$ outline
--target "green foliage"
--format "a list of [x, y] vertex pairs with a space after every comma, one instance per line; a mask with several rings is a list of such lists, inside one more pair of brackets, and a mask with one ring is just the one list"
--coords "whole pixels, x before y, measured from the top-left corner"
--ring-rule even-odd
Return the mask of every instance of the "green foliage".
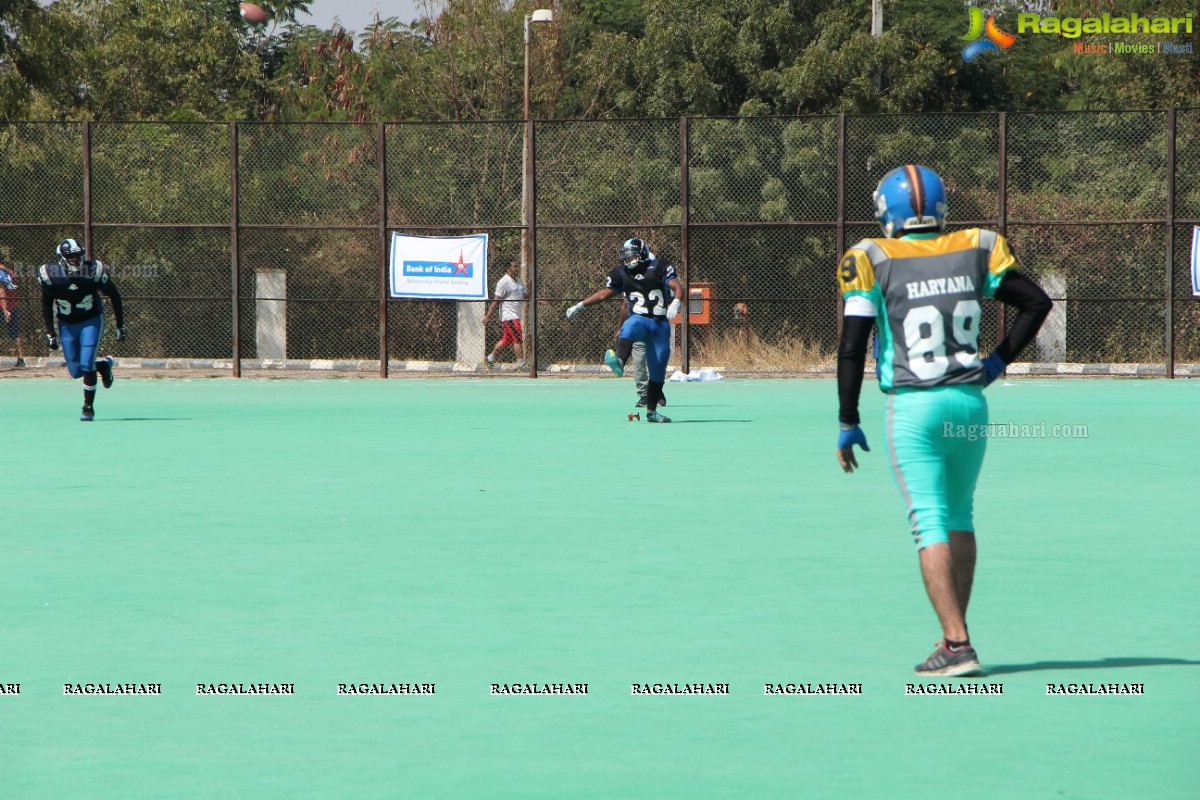
[[[881, 37], [869, 35], [870, 0], [558, 0], [554, 22], [531, 25], [531, 116], [543, 118], [651, 117], [1002, 110], [1161, 108], [1189, 105], [1200, 95], [1200, 69], [1195, 56], [1099, 56], [1073, 52], [1072, 39], [1024, 32], [1011, 48], [964, 63], [961, 51], [968, 18], [963, 0], [887, 0]], [[262, 29], [243, 23], [232, 0], [62, 0], [44, 8], [32, 0], [0, 0], [0, 111], [10, 118], [79, 118], [141, 120], [274, 119], [296, 121], [433, 120], [502, 120], [522, 117], [524, 61], [523, 17], [540, 4], [529, 0], [437, 0], [411, 25], [386, 17], [356, 36], [339, 28], [327, 31], [295, 23], [307, 1], [262, 2], [273, 21]], [[1184, 0], [1130, 0], [1118, 12], [1180, 17], [1191, 10]], [[1004, 30], [1017, 31], [1016, 13], [1032, 9], [1047, 15], [1049, 3], [1000, 1], [986, 4]], [[1101, 5], [1084, 0], [1054, 3], [1059, 16], [1101, 13]], [[1077, 40], [1086, 43], [1113, 38], [1099, 33]], [[1128, 41], [1157, 40], [1161, 35], [1130, 35]]]

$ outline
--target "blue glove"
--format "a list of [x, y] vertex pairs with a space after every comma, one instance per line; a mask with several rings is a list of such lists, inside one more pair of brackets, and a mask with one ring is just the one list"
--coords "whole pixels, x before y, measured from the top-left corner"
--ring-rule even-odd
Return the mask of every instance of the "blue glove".
[[985, 372], [985, 386], [989, 385], [1003, 372], [1007, 365], [1005, 362], [997, 353], [994, 352], [982, 360], [982, 365]]
[[850, 450], [855, 443], [860, 446], [864, 452], [871, 452], [864, 433], [858, 425], [849, 426], [842, 423], [838, 436], [837, 445], [838, 450]]

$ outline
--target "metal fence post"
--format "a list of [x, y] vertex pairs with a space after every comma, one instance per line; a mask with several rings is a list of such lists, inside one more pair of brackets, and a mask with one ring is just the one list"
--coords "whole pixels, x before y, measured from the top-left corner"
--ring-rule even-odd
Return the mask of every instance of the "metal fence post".
[[[840, 259], [846, 250], [845, 175], [845, 113], [839, 113], [837, 121], [837, 192], [836, 253], [835, 258]], [[835, 281], [834, 288], [836, 296], [836, 317], [837, 337], [840, 343], [843, 326], [843, 319], [844, 299]]]
[[530, 298], [529, 307], [529, 354], [530, 378], [538, 378], [538, 314], [539, 282], [537, 268], [536, 216], [537, 210], [536, 148], [534, 120], [526, 120], [526, 135], [528, 160], [526, 167], [526, 174], [529, 188], [528, 203], [528, 233]]
[[690, 373], [690, 309], [689, 208], [689, 173], [688, 168], [690, 156], [689, 143], [689, 123], [687, 117], [680, 117], [680, 168], [681, 190], [680, 198], [681, 240], [680, 265], [683, 276], [682, 286], [684, 295], [681, 299], [683, 306], [683, 317], [681, 327], [681, 347], [682, 355], [681, 368], [685, 374]]
[[386, 123], [380, 122], [377, 127], [377, 154], [379, 175], [378, 194], [379, 209], [378, 226], [378, 237], [380, 272], [379, 332], [380, 377], [386, 379], [388, 375], [389, 365], [388, 328], [388, 300], [389, 294], [388, 273], [387, 208], [388, 204], [387, 189], [386, 154]]
[[[1000, 234], [1007, 239], [1007, 113], [1002, 110], [999, 114], [998, 147], [998, 180], [999, 184], [998, 199], [998, 229]], [[1006, 312], [1004, 303], [999, 303], [996, 345], [1002, 342], [1005, 335], [1006, 321]]]
[[241, 331], [240, 312], [240, 261], [239, 250], [240, 230], [239, 197], [238, 192], [239, 180], [238, 159], [239, 153], [238, 122], [230, 122], [230, 150], [231, 176], [230, 180], [231, 214], [231, 258], [232, 344], [233, 352], [232, 365], [233, 377], [241, 378], [240, 335]]
[[86, 120], [82, 123], [83, 153], [83, 199], [84, 247], [90, 256], [93, 252], [92, 203], [92, 143], [91, 122]]
[[1174, 327], [1173, 320], [1175, 219], [1176, 215], [1175, 196], [1176, 144], [1176, 110], [1172, 108], [1167, 110], [1167, 152], [1166, 175], [1167, 186], [1166, 232], [1165, 329], [1165, 376], [1171, 380], [1175, 377]]

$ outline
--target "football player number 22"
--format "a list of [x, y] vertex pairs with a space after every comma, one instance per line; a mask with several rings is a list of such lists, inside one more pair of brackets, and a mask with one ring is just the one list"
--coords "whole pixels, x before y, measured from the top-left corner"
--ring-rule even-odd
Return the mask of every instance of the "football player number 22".
[[648, 310], [645, 300], [649, 299], [653, 304], [652, 314], [659, 316], [665, 316], [666, 312], [663, 302], [664, 298], [662, 290], [657, 289], [653, 289], [647, 295], [637, 292], [630, 292], [629, 296], [633, 303], [633, 313], [645, 315]]
[[[903, 323], [909, 367], [914, 374], [922, 380], [936, 379], [945, 375], [950, 365], [946, 344], [946, 331], [943, 314], [933, 304], [913, 308], [905, 315]], [[978, 352], [978, 323], [981, 316], [981, 307], [978, 300], [960, 300], [953, 309], [951, 331], [956, 344], [960, 348], [954, 354], [955, 360], [962, 366], [968, 368], [979, 365]], [[927, 329], [929, 335], [923, 335]]]

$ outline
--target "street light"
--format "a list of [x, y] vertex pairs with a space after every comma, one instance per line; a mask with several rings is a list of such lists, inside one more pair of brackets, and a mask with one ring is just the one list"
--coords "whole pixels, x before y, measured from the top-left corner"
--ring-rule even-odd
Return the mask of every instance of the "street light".
[[523, 103], [524, 138], [521, 213], [522, 236], [521, 257], [522, 278], [527, 280], [526, 273], [530, 255], [529, 248], [530, 188], [532, 181], [532, 139], [530, 135], [530, 100], [531, 86], [530, 69], [531, 23], [545, 23], [554, 21], [553, 12], [549, 9], [538, 9], [524, 16], [524, 70]]

